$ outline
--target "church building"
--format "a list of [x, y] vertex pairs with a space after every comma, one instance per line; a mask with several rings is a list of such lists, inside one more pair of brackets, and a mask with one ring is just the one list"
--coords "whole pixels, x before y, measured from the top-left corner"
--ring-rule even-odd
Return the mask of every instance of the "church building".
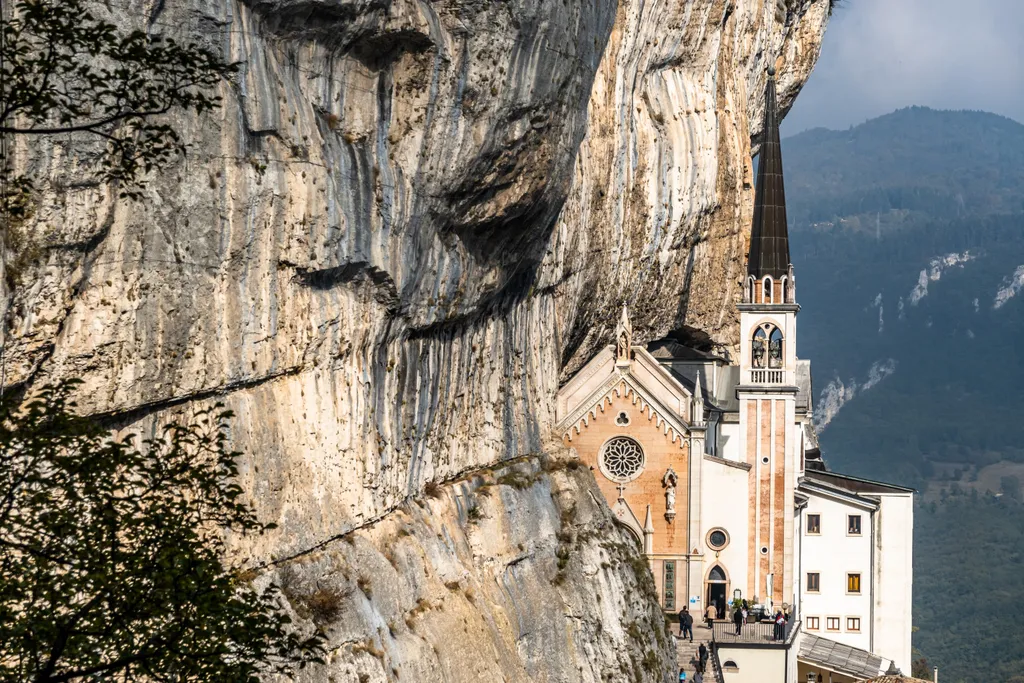
[[[618, 521], [635, 537], [649, 561], [664, 611], [674, 613], [686, 605], [699, 622], [710, 604], [721, 621], [712, 627], [716, 656], [726, 683], [750, 681], [852, 681], [876, 676], [886, 670], [910, 670], [913, 490], [830, 472], [818, 449], [813, 423], [810, 362], [797, 356], [797, 289], [790, 257], [774, 77], [768, 72], [763, 140], [758, 163], [748, 268], [738, 309], [740, 321], [739, 355], [669, 337], [643, 345], [635, 343], [627, 308], [623, 306], [614, 344], [601, 350], [559, 390], [556, 415], [562, 439], [593, 472]], [[748, 624], [739, 637], [733, 633], [730, 603], [746, 600], [754, 616], [783, 610], [791, 616], [782, 638], [767, 624]], [[780, 673], [765, 678], [766, 667]]]

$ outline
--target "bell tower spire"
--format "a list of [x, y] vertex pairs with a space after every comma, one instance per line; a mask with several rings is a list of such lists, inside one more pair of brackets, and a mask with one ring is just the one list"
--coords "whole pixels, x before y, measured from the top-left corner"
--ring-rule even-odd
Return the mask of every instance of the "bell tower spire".
[[778, 109], [774, 76], [774, 68], [769, 67], [765, 98], [765, 108], [756, 182], [754, 213], [748, 262], [748, 274], [759, 281], [766, 276], [779, 280], [788, 274], [790, 259], [779, 127]]
[[773, 69], [769, 69], [766, 87], [764, 121], [758, 167], [747, 277], [740, 306], [740, 382], [735, 391], [740, 407], [740, 447], [746, 463], [750, 464], [748, 526], [750, 531], [748, 554], [751, 570], [745, 590], [777, 603], [791, 599], [798, 579], [788, 558], [793, 557], [795, 492], [801, 443], [796, 414], [797, 379], [796, 374], [796, 317], [800, 307], [796, 303], [790, 255], [782, 170], [778, 113]]

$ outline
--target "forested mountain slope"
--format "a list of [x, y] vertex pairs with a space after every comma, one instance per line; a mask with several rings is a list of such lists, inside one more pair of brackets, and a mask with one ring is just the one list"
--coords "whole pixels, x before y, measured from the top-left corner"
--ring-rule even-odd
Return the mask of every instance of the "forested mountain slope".
[[[920, 490], [915, 542], [915, 646], [945, 673], [944, 680], [1005, 679], [1024, 670], [1024, 643], [998, 640], [992, 634], [1017, 632], [1016, 617], [1002, 605], [1021, 603], [1023, 582], [1007, 580], [1018, 573], [1021, 560], [1013, 538], [1024, 522], [1024, 512], [1017, 501], [1024, 465], [1024, 397], [1019, 384], [1024, 377], [1024, 296], [1024, 125], [988, 113], [937, 111], [914, 106], [844, 131], [811, 130], [784, 141], [793, 251], [801, 310], [801, 356], [813, 359], [817, 415], [824, 455], [836, 469], [913, 485]], [[985, 556], [982, 568], [970, 559]]]

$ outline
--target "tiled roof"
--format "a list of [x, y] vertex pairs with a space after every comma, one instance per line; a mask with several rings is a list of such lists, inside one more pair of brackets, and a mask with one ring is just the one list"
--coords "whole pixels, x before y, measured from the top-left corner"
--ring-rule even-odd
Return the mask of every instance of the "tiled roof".
[[911, 493], [914, 489], [886, 483], [874, 481], [829, 471], [808, 472], [808, 477], [837, 486], [857, 494]]
[[883, 669], [884, 660], [871, 652], [843, 644], [805, 632], [802, 637], [798, 656], [807, 662], [834, 671], [861, 678], [877, 677]]

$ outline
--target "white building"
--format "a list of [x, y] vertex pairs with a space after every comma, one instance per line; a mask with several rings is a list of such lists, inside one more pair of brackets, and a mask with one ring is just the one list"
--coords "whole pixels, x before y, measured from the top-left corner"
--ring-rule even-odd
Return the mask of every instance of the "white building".
[[[797, 357], [797, 305], [794, 272], [790, 263], [774, 81], [768, 78], [764, 135], [759, 162], [748, 271], [740, 305], [740, 357], [695, 339], [678, 336], [635, 347], [625, 309], [614, 346], [601, 351], [559, 391], [557, 416], [563, 439], [592, 470], [612, 509], [648, 555], [665, 611], [674, 612], [687, 604], [695, 615], [704, 614], [710, 604], [722, 609], [713, 631], [716, 656], [726, 682], [830, 680], [838, 683], [876, 676], [887, 668], [910, 669], [913, 490], [830, 472], [821, 458], [813, 431], [810, 363]], [[781, 638], [771, 624], [748, 624], [736, 637], [726, 602], [745, 601], [770, 614], [782, 609], [791, 615]]]

